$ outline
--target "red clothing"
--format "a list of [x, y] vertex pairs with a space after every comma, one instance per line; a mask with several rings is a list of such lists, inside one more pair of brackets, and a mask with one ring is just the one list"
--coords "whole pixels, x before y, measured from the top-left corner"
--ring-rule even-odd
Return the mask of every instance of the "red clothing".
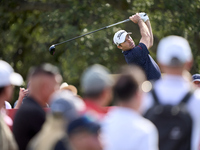
[[86, 109], [84, 113], [85, 115], [89, 116], [94, 117], [94, 119], [100, 120], [105, 116], [108, 111], [109, 111], [110, 107], [103, 107], [96, 104], [91, 100], [85, 99], [84, 100], [86, 107]]

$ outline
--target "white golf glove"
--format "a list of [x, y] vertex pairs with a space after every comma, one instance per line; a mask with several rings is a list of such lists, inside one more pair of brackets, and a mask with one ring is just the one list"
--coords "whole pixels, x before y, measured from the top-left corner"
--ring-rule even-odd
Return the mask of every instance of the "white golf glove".
[[144, 12], [139, 13], [140, 16], [143, 21], [146, 22], [148, 19], [149, 21], [149, 19], [148, 15]]

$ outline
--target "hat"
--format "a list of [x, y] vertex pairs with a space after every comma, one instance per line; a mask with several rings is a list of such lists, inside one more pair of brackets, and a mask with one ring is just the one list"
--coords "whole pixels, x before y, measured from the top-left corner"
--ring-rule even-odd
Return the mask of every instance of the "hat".
[[5, 103], [5, 109], [12, 109], [12, 108], [11, 104], [7, 101], [3, 102]]
[[195, 82], [196, 81], [200, 81], [200, 74], [194, 74], [192, 77], [192, 81]]
[[83, 116], [71, 122], [68, 127], [68, 134], [70, 135], [76, 132], [77, 131], [78, 133], [81, 129], [82, 132], [82, 130], [87, 131], [94, 134], [98, 134], [99, 128], [100, 130], [100, 125], [96, 122], [90, 120], [85, 116]]
[[118, 45], [124, 42], [127, 34], [133, 34], [130, 32], [127, 33], [125, 30], [118, 30], [120, 31], [116, 32], [113, 38], [114, 43], [117, 45]]
[[1, 78], [0, 83], [0, 87], [3, 87], [9, 85], [14, 85], [19, 86], [23, 83], [23, 79], [21, 75], [17, 73], [15, 73], [12, 67], [6, 62], [2, 60], [0, 60], [0, 80]]
[[60, 89], [63, 90], [68, 90], [72, 91], [76, 96], [77, 94], [77, 88], [76, 87], [72, 85], [69, 85], [65, 82], [61, 84]]
[[164, 38], [159, 42], [157, 50], [157, 59], [159, 63], [168, 66], [178, 66], [182, 65], [186, 62], [188, 62], [192, 60], [192, 55], [190, 46], [187, 40], [182, 37], [178, 36], [176, 36], [172, 35]]
[[101, 65], [97, 64], [94, 65], [85, 70], [83, 74], [81, 79], [81, 83], [83, 91], [85, 94], [92, 93], [96, 93], [100, 92], [107, 87], [109, 87], [113, 85], [113, 80], [109, 74], [109, 72], [107, 68]]
[[51, 96], [50, 100], [50, 104], [51, 112], [54, 113], [59, 113], [63, 115], [67, 120], [71, 121], [79, 117], [79, 112], [83, 111], [85, 109], [85, 105], [83, 101], [76, 96], [73, 95], [72, 92], [68, 91], [57, 91]]

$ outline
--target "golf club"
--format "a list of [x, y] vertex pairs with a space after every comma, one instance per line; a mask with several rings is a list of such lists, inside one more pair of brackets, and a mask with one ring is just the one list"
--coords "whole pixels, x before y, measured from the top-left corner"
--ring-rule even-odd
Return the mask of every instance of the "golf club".
[[50, 54], [53, 55], [55, 54], [55, 46], [68, 42], [76, 39], [90, 34], [93, 33], [94, 33], [101, 30], [106, 29], [113, 26], [123, 23], [130, 21], [130, 19], [126, 19], [126, 20], [121, 21], [114, 24], [109, 25], [99, 29], [93, 31], [85, 34], [83, 35], [78, 36], [68, 40], [55, 44], [52, 45], [49, 49]]

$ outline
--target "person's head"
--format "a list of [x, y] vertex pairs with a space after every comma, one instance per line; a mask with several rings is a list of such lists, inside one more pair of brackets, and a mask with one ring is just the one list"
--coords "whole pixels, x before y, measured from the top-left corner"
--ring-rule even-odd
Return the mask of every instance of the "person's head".
[[181, 75], [185, 69], [189, 71], [192, 65], [192, 62], [193, 58], [190, 46], [187, 40], [182, 37], [173, 35], [164, 38], [159, 42], [157, 50], [157, 60], [160, 66], [163, 71], [164, 72], [168, 74]]
[[59, 91], [54, 92], [50, 99], [50, 105], [51, 111], [49, 111], [53, 114], [62, 114], [65, 119], [65, 120], [69, 122], [75, 120], [73, 119], [77, 119], [79, 116], [79, 114], [85, 110], [85, 105], [83, 101], [72, 93], [71, 91], [57, 90]]
[[83, 116], [71, 122], [68, 127], [68, 134], [71, 145], [74, 150], [102, 150], [102, 144], [100, 140], [99, 135], [100, 126], [99, 124], [88, 119], [87, 117]]
[[15, 73], [12, 67], [6, 62], [2, 60], [0, 60], [0, 80], [1, 78], [0, 83], [0, 107], [3, 107], [5, 99], [6, 101], [10, 101], [12, 97], [13, 93], [13, 85], [19, 86], [23, 83], [23, 79], [21, 75], [17, 73]]
[[200, 87], [200, 74], [194, 74], [192, 77], [192, 81], [193, 83], [196, 87]]
[[95, 64], [85, 70], [82, 76], [81, 80], [81, 84], [84, 95], [86, 97], [90, 99], [99, 99], [103, 100], [101, 102], [102, 105], [107, 105], [112, 98], [112, 90], [113, 80], [109, 74], [109, 72], [107, 68], [101, 65], [97, 64]]
[[29, 72], [28, 78], [31, 83], [29, 87], [31, 97], [35, 98], [35, 100], [39, 102], [42, 106], [47, 105], [45, 104], [49, 102], [49, 99], [51, 95], [54, 91], [58, 90], [61, 82], [62, 80], [62, 78], [57, 67], [47, 63], [41, 65], [36, 67], [32, 67]]
[[126, 51], [134, 48], [135, 47], [135, 43], [131, 37], [130, 34], [132, 33], [130, 32], [127, 33], [125, 30], [118, 30], [120, 31], [116, 32], [113, 38], [114, 43], [116, 44], [118, 48], [124, 51]]
[[69, 85], [65, 82], [63, 82], [60, 87], [61, 90], [67, 90], [71, 91], [74, 95], [77, 95], [77, 88], [75, 86], [71, 85]]
[[118, 105], [121, 106], [130, 107], [136, 110], [138, 110], [140, 106], [143, 94], [141, 85], [146, 79], [144, 72], [138, 67], [136, 66], [124, 66], [113, 88], [115, 99]]

